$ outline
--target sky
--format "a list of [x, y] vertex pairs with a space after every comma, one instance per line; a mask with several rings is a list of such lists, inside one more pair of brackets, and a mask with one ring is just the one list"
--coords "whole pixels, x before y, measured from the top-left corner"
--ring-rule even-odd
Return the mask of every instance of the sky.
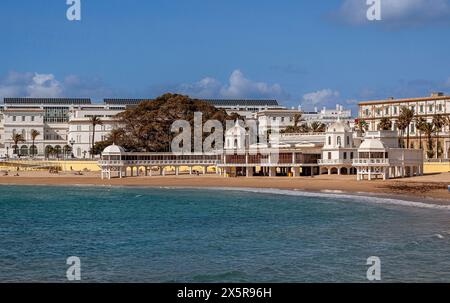
[[70, 7], [65, 0], [1, 0], [0, 5], [0, 97], [87, 97], [100, 101], [104, 98], [153, 98], [167, 92], [181, 93], [200, 98], [227, 98], [276, 99], [288, 108], [302, 105], [305, 109], [334, 107], [337, 102], [355, 110], [359, 101], [395, 97], [411, 97], [426, 96], [435, 91], [450, 92], [450, 0], [381, 0], [381, 21], [370, 21], [366, 18], [369, 7], [365, 0], [280, 0], [276, 1], [224, 0], [81, 0], [81, 21], [68, 21], [66, 11]]

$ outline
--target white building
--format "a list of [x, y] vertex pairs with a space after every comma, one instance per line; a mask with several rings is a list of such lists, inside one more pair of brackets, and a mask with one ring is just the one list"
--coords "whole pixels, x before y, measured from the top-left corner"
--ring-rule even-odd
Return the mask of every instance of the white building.
[[112, 130], [118, 126], [117, 119], [114, 117], [123, 110], [115, 109], [111, 109], [107, 106], [98, 106], [96, 107], [87, 107], [74, 109], [70, 111], [68, 125], [68, 139], [71, 146], [73, 147], [72, 152], [75, 158], [87, 158], [91, 156], [90, 154], [92, 143], [93, 127], [90, 120], [93, 116], [97, 116], [101, 120], [102, 124], [96, 126], [94, 142], [105, 141]]
[[[354, 132], [348, 124], [340, 120], [329, 126], [325, 135], [325, 143], [322, 152], [322, 159], [318, 161], [321, 167], [321, 172], [325, 171], [329, 174], [335, 173], [339, 174], [350, 174], [354, 173], [353, 164], [353, 160], [356, 155], [357, 149], [354, 140]], [[357, 138], [355, 141], [360, 142]]]
[[419, 176], [423, 174], [423, 153], [419, 150], [399, 148], [398, 141], [398, 136], [396, 131], [373, 131], [365, 133], [364, 137], [361, 137], [361, 133], [354, 131], [344, 122], [338, 121], [330, 126], [327, 130], [325, 144], [322, 150], [322, 159], [318, 161], [321, 168], [321, 173], [335, 174], [357, 174], [357, 181], [366, 179], [371, 180], [375, 178], [381, 178], [385, 180], [390, 178]]
[[[446, 96], [442, 93], [432, 93], [430, 97], [409, 98], [399, 99], [391, 98], [384, 100], [364, 101], [359, 103], [359, 118], [367, 122], [370, 131], [377, 131], [382, 118], [389, 118], [392, 122], [392, 130], [398, 131], [397, 123], [402, 107], [408, 108], [414, 111], [416, 117], [424, 118], [427, 122], [431, 123], [434, 117], [438, 115], [449, 118], [450, 116], [450, 96]], [[425, 150], [427, 147], [425, 135], [416, 129], [414, 119], [405, 131], [405, 135], [409, 129], [410, 139], [410, 148], [414, 148], [418, 149], [422, 146]], [[450, 158], [450, 140], [448, 136], [450, 132], [450, 126], [448, 125], [443, 128], [439, 134], [440, 138], [440, 156], [446, 158]], [[435, 132], [431, 138], [436, 141]], [[433, 148], [436, 152], [436, 147]]]
[[275, 126], [281, 131], [290, 126], [295, 126], [296, 116], [301, 116], [301, 120], [298, 122], [298, 126], [305, 124], [310, 125], [314, 122], [322, 123], [326, 126], [328, 126], [340, 119], [341, 120], [347, 123], [352, 127], [354, 126], [354, 119], [352, 119], [352, 114], [351, 110], [344, 109], [342, 105], [337, 105], [335, 109], [331, 110], [324, 107], [321, 111], [315, 110], [310, 112], [306, 111], [303, 111], [301, 107], [297, 109], [287, 109], [265, 110], [256, 113], [254, 116], [258, 123], [259, 134], [263, 134]]

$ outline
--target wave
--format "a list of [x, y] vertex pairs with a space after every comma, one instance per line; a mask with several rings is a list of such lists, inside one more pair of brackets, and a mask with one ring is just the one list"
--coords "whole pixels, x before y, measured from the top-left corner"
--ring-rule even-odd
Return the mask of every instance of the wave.
[[[235, 191], [258, 193], [293, 196], [312, 197], [321, 197], [329, 199], [352, 200], [350, 201], [365, 202], [375, 204], [383, 204], [410, 207], [444, 210], [450, 211], [450, 205], [443, 205], [424, 202], [409, 201], [398, 199], [376, 196], [361, 192], [353, 194], [349, 194], [342, 191], [330, 191], [326, 190], [319, 192], [310, 192], [298, 190], [271, 189], [259, 188], [223, 188], [216, 187], [208, 189], [220, 190]], [[205, 190], [209, 188], [201, 188]]]

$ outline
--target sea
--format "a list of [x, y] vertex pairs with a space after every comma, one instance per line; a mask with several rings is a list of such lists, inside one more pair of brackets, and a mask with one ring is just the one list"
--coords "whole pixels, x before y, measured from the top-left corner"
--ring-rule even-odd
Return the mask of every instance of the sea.
[[[317, 193], [284, 190], [256, 189], [100, 187], [88, 186], [0, 186], [0, 282], [69, 282], [69, 277], [74, 277], [73, 265], [77, 266], [80, 282], [277, 282], [368, 282], [374, 264], [382, 282], [450, 282], [450, 207], [416, 202], [383, 198], [367, 195], [347, 195], [333, 192]], [[76, 257], [79, 263], [71, 263], [70, 257]]]

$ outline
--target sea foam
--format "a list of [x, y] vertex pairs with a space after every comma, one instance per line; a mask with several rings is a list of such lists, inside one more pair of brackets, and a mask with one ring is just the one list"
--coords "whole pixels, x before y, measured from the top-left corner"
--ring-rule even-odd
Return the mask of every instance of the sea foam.
[[339, 191], [334, 191], [310, 192], [295, 190], [256, 188], [227, 188], [229, 187], [221, 188], [215, 187], [210, 189], [218, 190], [239, 191], [257, 193], [294, 196], [311, 197], [321, 197], [329, 199], [347, 200], [361, 202], [376, 204], [383, 204], [401, 206], [421, 208], [445, 210], [450, 211], [450, 205], [444, 205], [422, 202], [401, 200], [399, 199], [389, 198], [371, 195], [367, 193], [349, 194]]

